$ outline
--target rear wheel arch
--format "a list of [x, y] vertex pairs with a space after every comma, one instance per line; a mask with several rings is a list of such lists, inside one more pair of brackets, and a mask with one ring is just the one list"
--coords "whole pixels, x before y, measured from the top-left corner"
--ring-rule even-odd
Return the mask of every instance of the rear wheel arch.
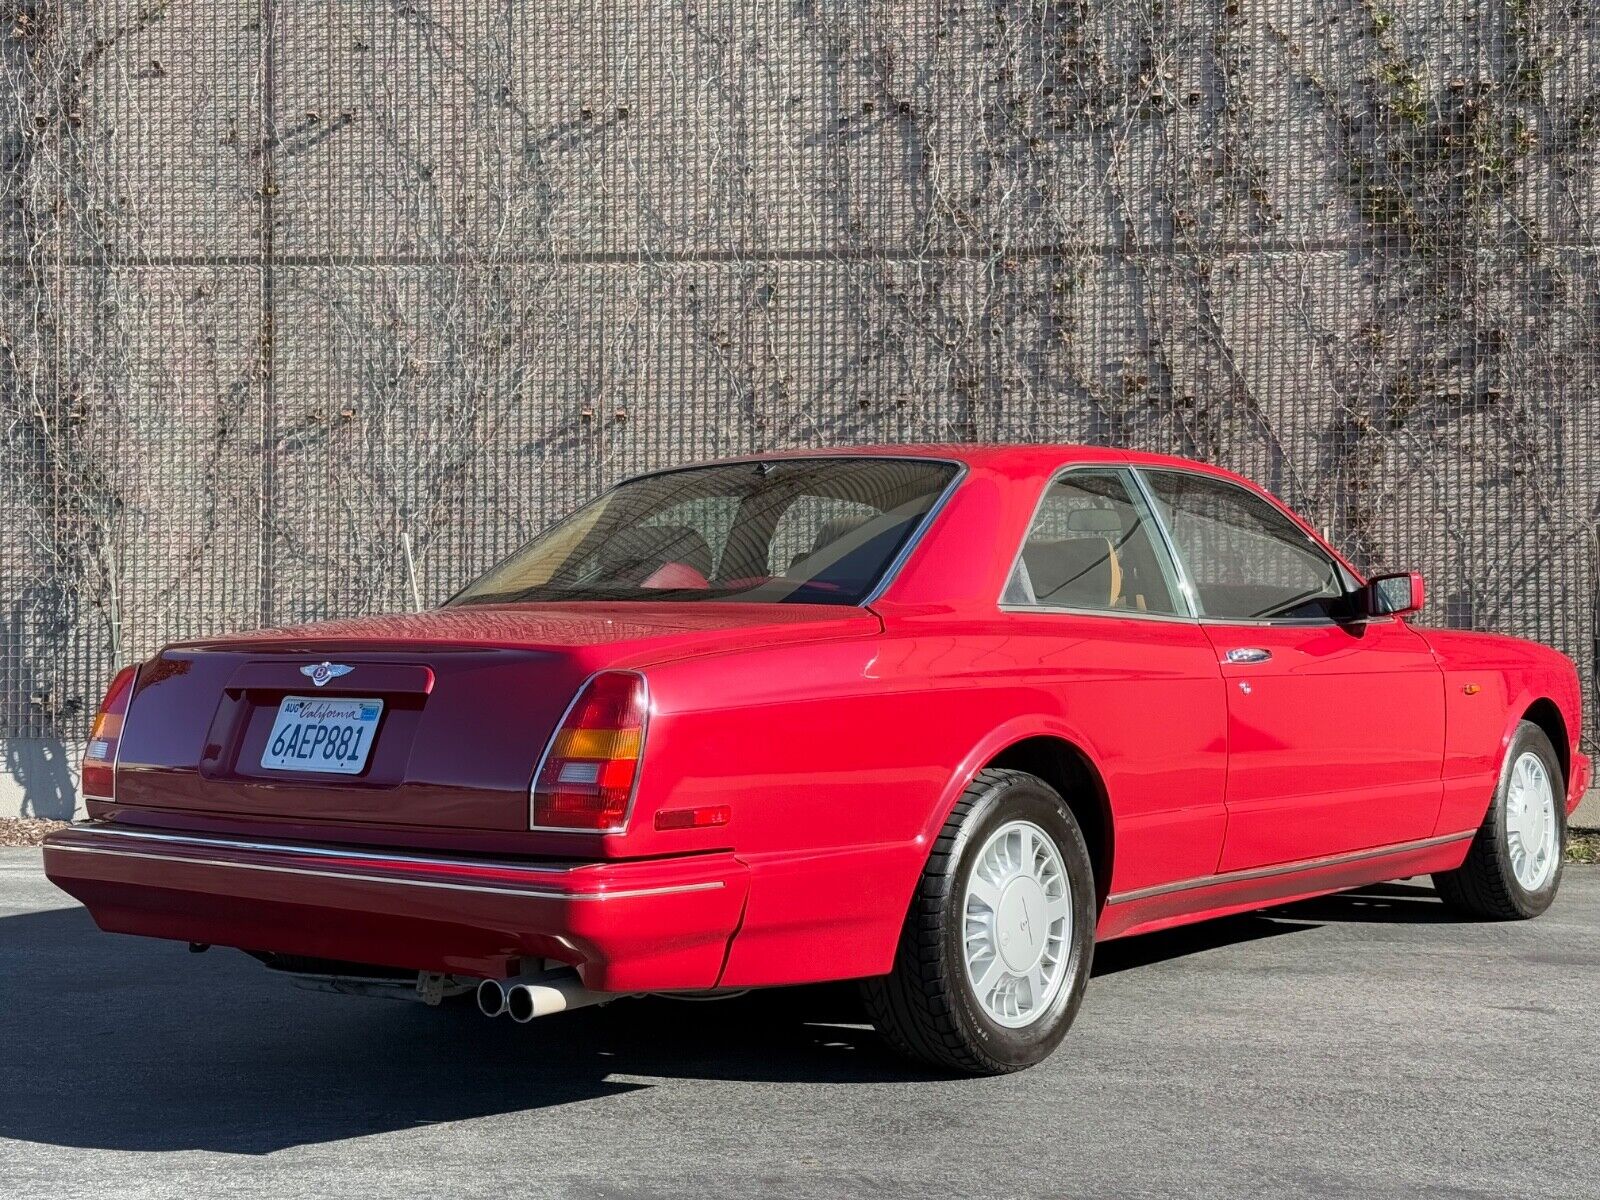
[[1041, 734], [1014, 740], [987, 760], [979, 769], [1003, 769], [1021, 771], [1041, 779], [1060, 794], [1080, 825], [1088, 848], [1095, 877], [1097, 908], [1103, 908], [1109, 893], [1115, 848], [1114, 820], [1107, 791], [1100, 772], [1090, 757], [1080, 746], [1064, 737], [1052, 734]]

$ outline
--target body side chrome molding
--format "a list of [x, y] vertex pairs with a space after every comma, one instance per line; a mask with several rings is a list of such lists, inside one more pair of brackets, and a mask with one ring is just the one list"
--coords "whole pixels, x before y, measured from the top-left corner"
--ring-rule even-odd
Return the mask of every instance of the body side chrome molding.
[[1334, 855], [1199, 877], [1112, 894], [1107, 899], [1106, 906], [1153, 898], [1168, 894], [1294, 874], [1398, 855], [1408, 852], [1432, 848], [1471, 839], [1476, 831], [1451, 834]]

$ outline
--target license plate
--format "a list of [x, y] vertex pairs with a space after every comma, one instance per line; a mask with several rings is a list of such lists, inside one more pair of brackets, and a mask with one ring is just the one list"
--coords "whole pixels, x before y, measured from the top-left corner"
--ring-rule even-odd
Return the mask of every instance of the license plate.
[[364, 769], [383, 707], [382, 700], [285, 696], [280, 705], [260, 761], [263, 769], [356, 774]]

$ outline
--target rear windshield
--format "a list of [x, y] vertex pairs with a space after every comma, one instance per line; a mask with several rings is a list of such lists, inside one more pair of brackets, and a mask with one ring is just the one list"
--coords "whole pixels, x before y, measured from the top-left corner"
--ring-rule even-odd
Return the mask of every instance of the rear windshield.
[[460, 592], [449, 602], [454, 605], [540, 601], [727, 600], [855, 605], [868, 596], [955, 476], [954, 464], [895, 458], [819, 458], [765, 461], [687, 469], [625, 482], [568, 517]]

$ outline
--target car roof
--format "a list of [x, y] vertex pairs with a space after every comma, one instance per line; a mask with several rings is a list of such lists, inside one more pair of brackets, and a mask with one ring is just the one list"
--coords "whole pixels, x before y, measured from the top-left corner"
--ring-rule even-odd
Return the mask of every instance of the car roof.
[[1210, 464], [1175, 456], [1119, 448], [1068, 443], [1033, 444], [1011, 443], [911, 443], [903, 444], [866, 444], [774, 450], [730, 457], [727, 462], [825, 457], [874, 457], [929, 458], [949, 460], [1004, 476], [1032, 477], [1074, 462], [1094, 463], [1099, 462], [1194, 470], [1253, 485], [1249, 480], [1226, 469]]

